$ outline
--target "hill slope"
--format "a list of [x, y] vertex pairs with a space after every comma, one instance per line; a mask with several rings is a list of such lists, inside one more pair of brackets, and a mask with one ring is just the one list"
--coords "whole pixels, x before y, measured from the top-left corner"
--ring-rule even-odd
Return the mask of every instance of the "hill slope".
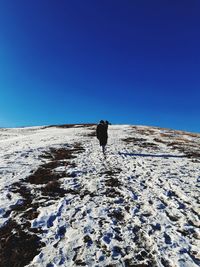
[[14, 129], [0, 129], [0, 227], [1, 248], [0, 253], [0, 266], [48, 266], [141, 266], [186, 266], [191, 267], [200, 266], [200, 254], [198, 249], [200, 245], [199, 203], [200, 159], [200, 135], [166, 129], [140, 126], [114, 125], [109, 127], [109, 137], [106, 159], [102, 154], [97, 140], [95, 136], [95, 125], [64, 125], [59, 127], [38, 127]]

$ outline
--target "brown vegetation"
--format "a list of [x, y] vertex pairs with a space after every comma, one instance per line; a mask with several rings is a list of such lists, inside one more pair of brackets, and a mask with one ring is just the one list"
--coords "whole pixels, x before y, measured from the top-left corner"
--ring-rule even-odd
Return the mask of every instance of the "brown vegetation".
[[[20, 194], [21, 200], [9, 210], [6, 214], [7, 218], [11, 214], [12, 216], [3, 227], [0, 228], [0, 267], [19, 267], [27, 265], [39, 252], [40, 248], [44, 245], [36, 234], [41, 232], [41, 229], [31, 228], [30, 220], [37, 218], [39, 214], [38, 207], [42, 205], [46, 205], [46, 202], [41, 202], [41, 199], [47, 196], [52, 200], [64, 196], [68, 193], [80, 194], [80, 190], [66, 190], [62, 188], [59, 179], [66, 176], [67, 167], [73, 167], [76, 165], [68, 161], [70, 159], [74, 159], [77, 153], [83, 152], [84, 150], [78, 142], [71, 148], [52, 148], [47, 152], [44, 153], [41, 157], [50, 159], [50, 161], [40, 166], [33, 174], [22, 180], [13, 184], [10, 188], [11, 192]], [[57, 171], [54, 169], [61, 166], [66, 166], [66, 171]], [[35, 188], [31, 187], [32, 183], [38, 186]], [[20, 223], [19, 225], [14, 218], [18, 219]], [[84, 192], [84, 196], [88, 192]]]
[[23, 226], [16, 223], [16, 221], [10, 219], [4, 226], [0, 228], [0, 266], [5, 267], [22, 267], [26, 265], [38, 254], [40, 249], [40, 248], [45, 245], [41, 242], [39, 237], [35, 234], [31, 233], [29, 233], [23, 229]]

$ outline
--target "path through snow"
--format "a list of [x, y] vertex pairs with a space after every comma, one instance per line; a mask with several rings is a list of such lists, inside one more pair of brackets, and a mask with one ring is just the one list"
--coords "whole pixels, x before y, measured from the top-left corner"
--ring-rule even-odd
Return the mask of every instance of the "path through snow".
[[[20, 266], [51, 266], [172, 266], [191, 267], [200, 266], [200, 241], [199, 206], [200, 158], [198, 153], [200, 145], [200, 136], [192, 134], [164, 129], [136, 126], [109, 126], [109, 139], [106, 159], [102, 155], [96, 138], [94, 134], [95, 126], [76, 126], [69, 128], [42, 128], [4, 129], [0, 130], [1, 141], [1, 150], [0, 181], [1, 193], [0, 222], [2, 226], [0, 231], [3, 253], [0, 253], [0, 266], [4, 266], [7, 248], [10, 244], [7, 238], [12, 234], [12, 230], [19, 231], [23, 237], [23, 232], [30, 234], [38, 245], [33, 254], [27, 252], [27, 261], [21, 261], [17, 252], [11, 252], [11, 257], [7, 259], [6, 266], [12, 266], [11, 261], [18, 259]], [[19, 243], [20, 247], [19, 236], [14, 240]], [[25, 238], [29, 239], [28, 234]]]

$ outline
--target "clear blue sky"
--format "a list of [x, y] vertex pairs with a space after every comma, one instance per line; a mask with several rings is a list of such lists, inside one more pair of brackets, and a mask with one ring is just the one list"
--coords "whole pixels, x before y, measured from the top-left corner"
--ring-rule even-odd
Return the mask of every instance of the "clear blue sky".
[[72, 0], [0, 0], [0, 127], [12, 127], [24, 125], [35, 125], [68, 123], [97, 122], [101, 119], [106, 119], [114, 123], [152, 125], [200, 132], [199, 120], [200, 116], [200, 0], [195, 0], [119, 0]]

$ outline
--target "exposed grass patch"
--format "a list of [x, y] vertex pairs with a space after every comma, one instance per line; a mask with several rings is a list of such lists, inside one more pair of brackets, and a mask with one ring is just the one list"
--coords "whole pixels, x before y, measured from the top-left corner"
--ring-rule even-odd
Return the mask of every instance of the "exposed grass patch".
[[[39, 252], [40, 248], [44, 245], [36, 234], [41, 233], [41, 228], [31, 228], [30, 220], [37, 218], [39, 214], [37, 210], [39, 206], [46, 206], [47, 204], [40, 201], [41, 199], [41, 194], [44, 197], [48, 196], [50, 200], [57, 199], [64, 196], [69, 193], [74, 194], [80, 194], [80, 189], [76, 191], [71, 189], [66, 190], [60, 187], [59, 179], [66, 176], [66, 171], [55, 171], [56, 168], [61, 166], [72, 167], [76, 165], [65, 160], [74, 159], [77, 153], [82, 153], [84, 150], [79, 143], [76, 143], [73, 148], [52, 148], [47, 152], [45, 152], [42, 156], [49, 159], [51, 161], [41, 165], [36, 171], [26, 178], [19, 182], [14, 183], [10, 188], [11, 192], [20, 194], [21, 200], [14, 206], [12, 206], [7, 215], [9, 216], [13, 210], [12, 216], [17, 218], [20, 222], [19, 226], [14, 219], [9, 219], [5, 225], [0, 228], [0, 266], [13, 267], [19, 267], [27, 265]], [[31, 185], [37, 185], [37, 188], [32, 187]]]
[[167, 146], [168, 146], [175, 150], [179, 151], [179, 152], [184, 154], [189, 158], [200, 158], [200, 153], [198, 148], [199, 147], [192, 144], [190, 145], [185, 146], [187, 145], [181, 145], [180, 143], [176, 142], [170, 142], [172, 143], [168, 143]]
[[148, 142], [144, 142], [139, 146], [142, 147], [148, 148], [149, 147], [154, 148], [158, 148], [157, 144]]
[[32, 201], [32, 197], [31, 190], [25, 185], [19, 182], [15, 182], [10, 189], [13, 193], [19, 193], [22, 197], [22, 201], [18, 204], [12, 207], [12, 210], [19, 211], [21, 212], [27, 209], [31, 206]]
[[169, 142], [159, 139], [160, 138], [157, 138], [152, 139], [156, 142], [166, 144]]
[[108, 214], [108, 216], [117, 220], [118, 221], [122, 221], [124, 219], [124, 215], [121, 209], [117, 209], [119, 210], [114, 210]]
[[146, 141], [147, 141], [147, 139], [141, 138], [127, 137], [129, 138], [122, 139], [122, 141], [129, 143], [140, 143]]
[[108, 197], [112, 198], [116, 198], [123, 197], [123, 196], [119, 191], [114, 188], [110, 187], [108, 187], [107, 189], [106, 187], [105, 195]]
[[147, 142], [146, 143], [147, 139], [141, 138], [127, 137], [129, 138], [123, 139], [121, 140], [127, 143], [139, 146], [139, 147], [148, 148], [150, 147], [155, 149], [158, 148], [157, 144], [155, 143]]
[[26, 179], [26, 182], [28, 182], [32, 184], [47, 184], [48, 182], [57, 180], [66, 176], [66, 174], [65, 172], [59, 173], [54, 172], [50, 169], [47, 169], [40, 167], [35, 172]]
[[143, 129], [137, 128], [137, 132], [142, 135], [153, 135], [157, 132], [156, 131], [152, 129], [148, 129], [147, 127], [147, 129]]
[[44, 246], [44, 243], [41, 242], [39, 237], [35, 234], [31, 234], [24, 230], [21, 225], [19, 225], [14, 221], [13, 220], [9, 220], [4, 226], [0, 228], [0, 238], [1, 242], [0, 257], [0, 266], [13, 267], [22, 267], [28, 264], [39, 252], [40, 248]]
[[121, 185], [121, 181], [120, 183], [119, 180], [116, 178], [110, 178], [106, 180], [105, 181], [105, 185], [111, 187], [118, 187]]
[[64, 189], [60, 187], [60, 183], [56, 180], [55, 180], [48, 182], [44, 188], [41, 188], [41, 191], [43, 195], [47, 195], [51, 197], [58, 197], [58, 198], [60, 197], [64, 197], [66, 194], [68, 192]]
[[97, 124], [89, 123], [87, 124], [69, 124], [55, 125], [44, 126], [43, 129], [55, 127], [58, 128], [63, 128], [63, 129], [67, 128], [71, 128], [84, 127], [90, 127], [95, 125]]

